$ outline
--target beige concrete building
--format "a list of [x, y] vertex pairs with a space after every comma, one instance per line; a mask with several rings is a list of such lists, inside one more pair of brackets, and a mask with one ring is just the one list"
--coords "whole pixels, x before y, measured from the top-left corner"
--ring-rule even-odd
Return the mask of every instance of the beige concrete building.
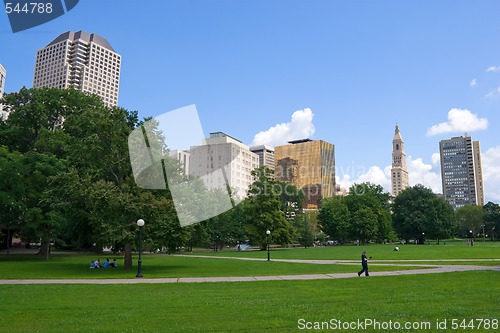
[[178, 160], [184, 170], [184, 175], [188, 175], [190, 171], [189, 168], [190, 153], [189, 151], [177, 150], [170, 150], [169, 152], [169, 156]]
[[464, 136], [451, 138], [451, 139], [440, 141], [441, 168], [443, 195], [446, 200], [456, 209], [460, 208], [466, 205], [484, 205], [484, 192], [482, 175], [482, 171], [479, 141], [472, 141], [471, 137], [466, 135]]
[[[6, 69], [0, 63], [0, 100], [4, 95], [5, 85]], [[3, 110], [3, 106], [4, 105], [0, 104], [0, 119], [4, 120], [8, 117], [8, 113], [7, 112]]]
[[391, 183], [392, 195], [395, 197], [404, 189], [408, 188], [409, 184], [409, 180], [406, 162], [406, 156], [404, 150], [404, 144], [399, 128], [398, 124], [396, 124], [395, 134], [393, 140], [392, 164], [391, 175]]
[[204, 180], [205, 185], [208, 189], [217, 188], [225, 188], [227, 184], [236, 192], [235, 195], [241, 199], [246, 196], [248, 189], [253, 180], [250, 172], [259, 166], [259, 156], [251, 152], [248, 147], [238, 140], [222, 132], [210, 133], [210, 138], [203, 139], [203, 145], [190, 147], [189, 172], [191, 175], [200, 177]]
[[291, 141], [289, 145], [279, 146], [275, 147], [275, 176], [276, 180], [290, 183], [299, 189], [303, 190], [305, 194], [305, 199], [304, 208], [315, 209], [319, 207], [322, 199], [326, 197], [333, 197], [335, 194], [335, 164], [334, 145], [330, 143], [320, 140], [315, 141], [308, 139]]
[[107, 106], [117, 106], [118, 101], [121, 61], [121, 57], [104, 38], [96, 34], [89, 34], [83, 31], [73, 32], [69, 31], [60, 35], [45, 47], [37, 51], [33, 82], [33, 88], [48, 87], [53, 87], [61, 89], [73, 88], [79, 91], [99, 95]]
[[265, 145], [261, 145], [257, 146], [253, 146], [249, 148], [250, 150], [251, 151], [259, 156], [259, 167], [263, 166], [267, 166], [269, 169], [274, 170], [275, 168], [275, 152], [273, 148], [269, 146]]
[[474, 156], [473, 160], [474, 164], [475, 182], [476, 186], [476, 191], [477, 205], [481, 206], [485, 205], [484, 192], [482, 172], [481, 156], [480, 149], [480, 145], [479, 141], [473, 141], [473, 152]]

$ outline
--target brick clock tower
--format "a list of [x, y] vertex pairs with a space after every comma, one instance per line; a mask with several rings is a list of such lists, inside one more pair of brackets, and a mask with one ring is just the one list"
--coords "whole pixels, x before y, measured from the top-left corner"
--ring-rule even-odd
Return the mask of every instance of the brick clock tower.
[[400, 133], [399, 127], [396, 123], [395, 135], [394, 136], [393, 143], [392, 162], [391, 177], [392, 195], [395, 197], [403, 190], [409, 186], [409, 181], [407, 168], [406, 163], [406, 156], [404, 150], [404, 143], [402, 137]]

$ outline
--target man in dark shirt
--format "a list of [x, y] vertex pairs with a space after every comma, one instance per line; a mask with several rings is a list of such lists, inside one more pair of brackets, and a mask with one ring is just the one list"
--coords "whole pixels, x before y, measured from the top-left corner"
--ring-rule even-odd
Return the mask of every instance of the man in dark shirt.
[[365, 252], [364, 250], [361, 257], [362, 261], [362, 267], [363, 269], [359, 272], [358, 273], [358, 277], [364, 272], [365, 272], [365, 276], [369, 276], [368, 270], [368, 266], [367, 262], [372, 258], [367, 258], [366, 253], [367, 253], [366, 249]]

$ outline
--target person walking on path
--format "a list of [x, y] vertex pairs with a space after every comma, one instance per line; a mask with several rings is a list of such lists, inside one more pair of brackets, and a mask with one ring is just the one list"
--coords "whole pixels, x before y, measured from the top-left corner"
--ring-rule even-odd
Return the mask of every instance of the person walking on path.
[[372, 259], [371, 258], [367, 258], [366, 253], [367, 253], [366, 249], [365, 252], [364, 250], [361, 257], [362, 261], [362, 269], [359, 273], [358, 271], [358, 277], [364, 272], [365, 272], [365, 276], [369, 276], [368, 269], [368, 260]]

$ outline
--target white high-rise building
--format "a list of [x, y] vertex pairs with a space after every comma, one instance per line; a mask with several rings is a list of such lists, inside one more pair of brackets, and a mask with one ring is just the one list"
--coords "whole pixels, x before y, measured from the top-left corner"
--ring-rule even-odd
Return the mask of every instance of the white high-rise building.
[[121, 57], [104, 38], [96, 34], [89, 34], [83, 31], [74, 32], [69, 31], [60, 35], [46, 46], [37, 51], [33, 82], [33, 88], [54, 87], [61, 89], [74, 88], [80, 91], [98, 95], [107, 106], [117, 106], [118, 102], [119, 86], [121, 63]]
[[261, 145], [257, 146], [253, 146], [249, 148], [250, 150], [251, 151], [259, 156], [259, 167], [262, 166], [266, 166], [272, 170], [274, 170], [275, 166], [275, 153], [274, 148], [271, 147], [266, 145]]
[[399, 127], [396, 123], [395, 135], [394, 136], [393, 143], [392, 164], [391, 175], [392, 195], [395, 197], [404, 189], [408, 188], [409, 184], [409, 180], [406, 162], [406, 156], [404, 150], [404, 143], [402, 137], [400, 133]]
[[[222, 132], [210, 133], [210, 138], [205, 139], [201, 146], [190, 146], [189, 173], [192, 175], [202, 177], [208, 189], [217, 188], [225, 188], [226, 184], [232, 189], [236, 191], [235, 195], [241, 199], [245, 196], [253, 180], [250, 172], [259, 166], [259, 156], [251, 152], [248, 147], [238, 140]], [[215, 172], [220, 169], [224, 172]]]
[[[6, 69], [0, 63], [0, 100], [4, 95], [5, 85]], [[6, 111], [3, 111], [3, 106], [4, 105], [0, 104], [0, 119], [3, 120], [7, 118], [8, 114]]]

